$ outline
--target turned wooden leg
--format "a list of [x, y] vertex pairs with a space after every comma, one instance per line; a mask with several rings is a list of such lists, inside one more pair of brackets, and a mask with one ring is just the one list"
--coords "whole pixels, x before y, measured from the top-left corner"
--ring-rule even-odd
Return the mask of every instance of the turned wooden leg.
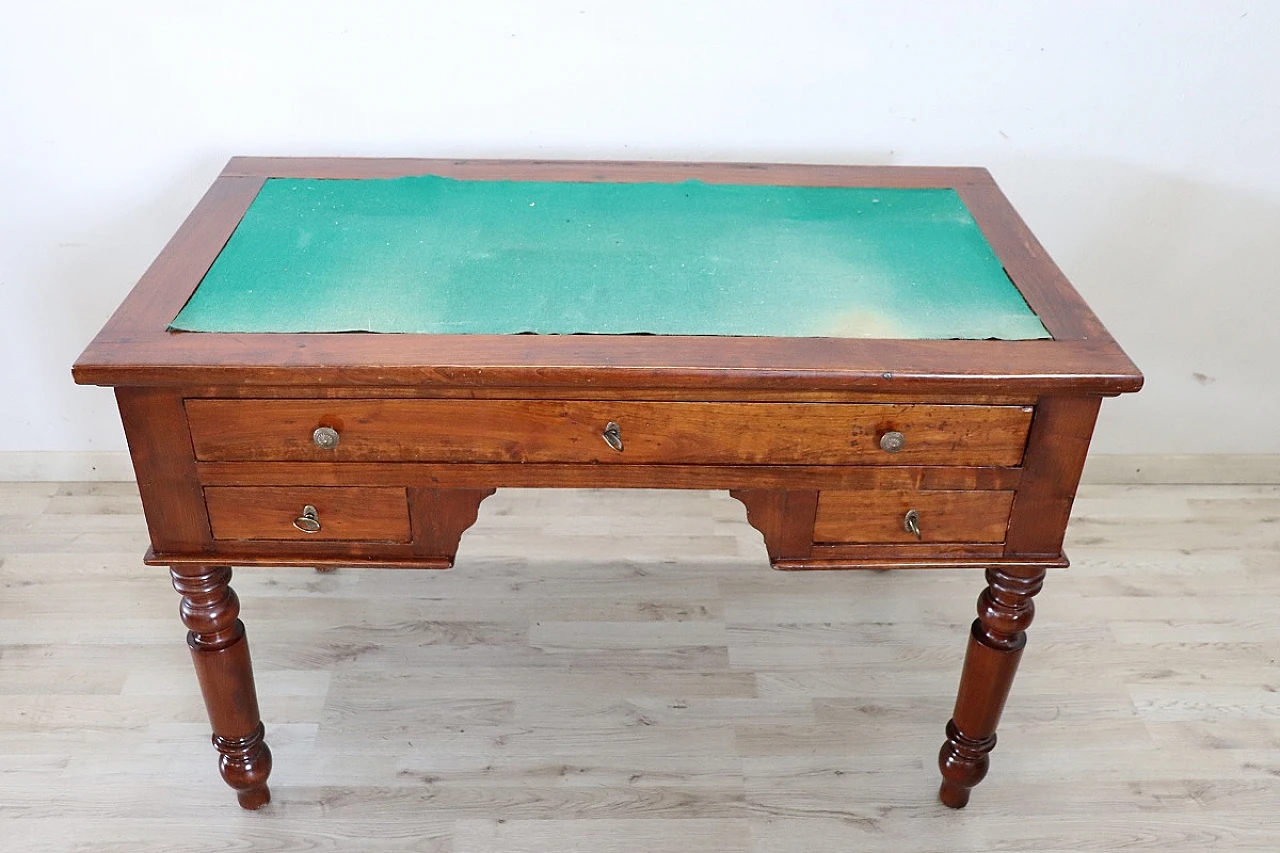
[[978, 599], [978, 618], [973, 622], [954, 713], [946, 728], [947, 739], [939, 753], [939, 764], [943, 778], [939, 796], [943, 803], [952, 808], [962, 808], [968, 803], [971, 789], [985, 777], [989, 766], [989, 755], [996, 743], [996, 730], [1012, 684], [1026, 639], [1026, 630], [1034, 616], [1033, 597], [1042, 587], [1046, 571], [1042, 568], [991, 568], [986, 571], [987, 587]]
[[183, 596], [180, 609], [182, 621], [189, 629], [188, 642], [213, 732], [212, 742], [220, 754], [219, 769], [223, 779], [236, 791], [240, 805], [247, 809], [259, 809], [271, 800], [266, 782], [272, 766], [271, 754], [265, 742], [244, 626], [238, 618], [239, 601], [230, 586], [231, 568], [226, 566], [184, 565], [170, 567], [174, 588]]

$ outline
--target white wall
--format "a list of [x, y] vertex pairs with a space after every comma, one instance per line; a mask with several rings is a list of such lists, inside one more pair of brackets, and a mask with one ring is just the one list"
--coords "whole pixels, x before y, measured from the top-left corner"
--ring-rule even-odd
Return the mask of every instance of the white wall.
[[1105, 405], [1095, 449], [1112, 453], [1280, 453], [1280, 3], [1200, 2], [712, 2], [333, 2], [180, 3], [121, 0], [113, 3], [23, 3], [0, 17], [0, 279], [0, 451], [111, 451], [124, 447], [109, 391], [72, 386], [68, 368], [231, 154], [589, 157], [986, 165], [1149, 379], [1144, 393]]

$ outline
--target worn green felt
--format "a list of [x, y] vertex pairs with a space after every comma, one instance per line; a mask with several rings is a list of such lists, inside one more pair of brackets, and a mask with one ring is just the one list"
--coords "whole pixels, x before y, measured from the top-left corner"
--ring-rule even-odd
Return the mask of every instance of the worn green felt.
[[861, 189], [724, 185], [461, 181], [432, 176], [360, 180], [269, 179], [171, 329], [203, 332], [570, 333], [913, 338], [1024, 339], [1049, 336], [1008, 278], [955, 191], [941, 189]]

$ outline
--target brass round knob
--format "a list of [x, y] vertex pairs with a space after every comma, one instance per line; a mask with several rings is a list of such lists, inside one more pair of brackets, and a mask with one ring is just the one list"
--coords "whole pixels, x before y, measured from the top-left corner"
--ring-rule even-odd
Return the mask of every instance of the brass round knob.
[[312, 534], [321, 531], [321, 526], [317, 509], [311, 505], [306, 505], [303, 509], [302, 514], [293, 520], [293, 526], [297, 529], [305, 533]]
[[322, 449], [328, 450], [335, 448], [339, 444], [340, 438], [338, 431], [330, 427], [323, 426], [316, 429], [313, 433], [312, 438], [315, 445]]
[[896, 431], [889, 431], [882, 436], [879, 443], [880, 448], [884, 451], [890, 453], [898, 453], [905, 447], [906, 437], [902, 432]]

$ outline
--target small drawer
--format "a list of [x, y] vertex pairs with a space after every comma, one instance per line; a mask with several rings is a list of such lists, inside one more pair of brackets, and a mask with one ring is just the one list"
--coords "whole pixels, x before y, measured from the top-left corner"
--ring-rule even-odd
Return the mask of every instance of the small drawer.
[[[823, 491], [819, 497], [813, 539], [816, 543], [866, 544], [957, 543], [1000, 543], [1005, 539], [1014, 495], [1014, 491]], [[918, 539], [905, 522], [909, 512], [915, 512]]]
[[1021, 464], [1032, 415], [1032, 407], [919, 404], [766, 403], [501, 400], [190, 400], [185, 403], [196, 455], [200, 461], [447, 462], [528, 463], [788, 465], [857, 465], [1013, 467]]
[[[215, 540], [272, 540], [408, 542], [411, 538], [406, 490], [402, 488], [280, 487], [205, 487], [204, 493], [213, 536]], [[313, 518], [307, 519], [307, 507], [315, 510]]]

